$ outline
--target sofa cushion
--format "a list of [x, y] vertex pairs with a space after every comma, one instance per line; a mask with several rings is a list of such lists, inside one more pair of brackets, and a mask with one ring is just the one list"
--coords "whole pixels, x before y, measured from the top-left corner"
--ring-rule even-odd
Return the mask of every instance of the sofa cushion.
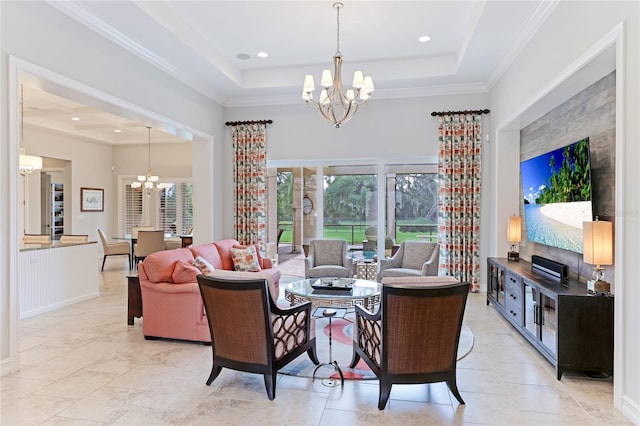
[[201, 256], [197, 256], [194, 260], [193, 262], [193, 266], [197, 268], [199, 272], [205, 275], [208, 275], [216, 269], [214, 266]]
[[180, 248], [180, 249], [165, 251], [161, 251], [153, 253], [145, 258], [143, 262], [145, 272], [149, 281], [156, 283], [161, 282], [172, 282], [172, 276], [174, 269], [174, 265], [176, 261], [181, 260], [187, 263], [192, 263], [194, 259], [190, 250], [186, 248]]
[[230, 250], [231, 253], [235, 271], [250, 272], [257, 272], [261, 270], [260, 264], [259, 264], [255, 246], [249, 246], [242, 248], [232, 247]]
[[195, 246], [191, 246], [189, 249], [192, 253], [194, 258], [200, 256], [206, 260], [216, 269], [223, 269], [223, 263], [221, 259], [217, 248], [214, 243], [209, 243]]
[[199, 269], [190, 263], [185, 262], [182, 260], [178, 260], [175, 262], [174, 269], [172, 275], [172, 279], [173, 283], [178, 284], [189, 283], [197, 281], [196, 276], [201, 273], [200, 269]]
[[222, 269], [227, 270], [234, 270], [234, 266], [230, 249], [234, 246], [239, 244], [238, 240], [232, 239], [225, 239], [213, 243], [216, 247], [218, 251], [221, 262]]

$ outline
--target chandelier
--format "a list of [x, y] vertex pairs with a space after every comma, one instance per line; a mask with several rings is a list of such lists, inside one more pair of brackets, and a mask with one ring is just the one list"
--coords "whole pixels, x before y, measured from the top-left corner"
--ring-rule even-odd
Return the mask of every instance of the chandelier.
[[165, 188], [166, 184], [159, 182], [159, 177], [155, 175], [152, 175], [152, 171], [150, 163], [150, 135], [151, 127], [147, 125], [148, 133], [148, 165], [145, 176], [138, 176], [137, 181], [131, 182], [131, 188], [141, 190], [145, 190], [148, 196], [150, 196], [152, 190], [161, 190]]
[[21, 84], [20, 102], [21, 110], [21, 116], [20, 143], [19, 168], [20, 175], [24, 177], [24, 176], [31, 173], [35, 170], [40, 170], [43, 166], [43, 161], [42, 157], [29, 155], [26, 154], [26, 150], [23, 145], [24, 125], [24, 110], [23, 89], [23, 85]]
[[342, 2], [337, 2], [332, 5], [337, 11], [337, 49], [333, 58], [334, 68], [333, 78], [329, 69], [323, 70], [320, 84], [323, 88], [318, 101], [313, 100], [313, 92], [315, 88], [314, 80], [312, 75], [305, 75], [302, 98], [306, 103], [317, 107], [323, 117], [338, 128], [353, 117], [359, 106], [367, 102], [374, 89], [373, 81], [371, 76], [363, 77], [362, 71], [356, 71], [353, 78], [352, 89], [344, 90], [341, 75], [341, 67], [343, 59], [340, 50], [340, 10], [343, 6]]

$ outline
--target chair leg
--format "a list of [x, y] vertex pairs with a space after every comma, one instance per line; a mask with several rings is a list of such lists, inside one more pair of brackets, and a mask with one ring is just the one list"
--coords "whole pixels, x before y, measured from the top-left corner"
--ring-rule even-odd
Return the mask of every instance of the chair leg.
[[269, 400], [274, 400], [275, 396], [276, 384], [277, 374], [276, 370], [271, 373], [265, 373], [264, 375], [264, 379], [267, 393]]
[[317, 356], [316, 346], [314, 344], [313, 347], [306, 351], [310, 359], [313, 363], [315, 365], [319, 365], [319, 360]]
[[353, 351], [352, 359], [349, 365], [349, 368], [355, 368], [356, 364], [357, 365], [361, 358], [359, 354], [354, 350]]
[[380, 384], [378, 408], [380, 410], [384, 410], [388, 401], [390, 394], [392, 386], [392, 383], [388, 383], [384, 382], [386, 381], [380, 380]]
[[206, 383], [207, 387], [208, 386], [215, 380], [222, 370], [222, 367], [214, 364], [211, 371], [210, 375]]
[[104, 254], [103, 259], [101, 270], [102, 272], [104, 269], [104, 267], [107, 255], [105, 255]]
[[460, 394], [457, 387], [455, 372], [454, 373], [449, 379], [445, 380], [447, 384], [452, 393], [461, 405], [465, 405], [465, 403]]

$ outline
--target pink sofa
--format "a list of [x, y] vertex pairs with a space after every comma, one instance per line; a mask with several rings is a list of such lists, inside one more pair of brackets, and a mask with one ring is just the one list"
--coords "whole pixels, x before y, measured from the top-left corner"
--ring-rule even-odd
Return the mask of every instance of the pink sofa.
[[[192, 264], [196, 256], [200, 256], [213, 265], [216, 270], [234, 271], [234, 267], [230, 250], [235, 245], [239, 245], [237, 240], [227, 239], [207, 244], [158, 252], [149, 255], [138, 267], [138, 272], [141, 291], [143, 311], [143, 333], [146, 339], [167, 338], [205, 342], [211, 341], [207, 320], [196, 277], [201, 272]], [[237, 272], [237, 274], [250, 274], [267, 279], [273, 301], [277, 300], [279, 292], [280, 271], [272, 267], [271, 259], [258, 257], [262, 270], [258, 272], [246, 273]]]

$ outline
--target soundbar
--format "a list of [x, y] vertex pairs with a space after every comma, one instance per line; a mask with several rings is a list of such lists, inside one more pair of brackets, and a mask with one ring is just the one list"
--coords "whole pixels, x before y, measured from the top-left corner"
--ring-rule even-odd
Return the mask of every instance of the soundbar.
[[569, 274], [567, 265], [536, 255], [532, 255], [531, 258], [532, 269], [536, 269], [554, 276], [560, 279], [562, 285], [568, 285]]

